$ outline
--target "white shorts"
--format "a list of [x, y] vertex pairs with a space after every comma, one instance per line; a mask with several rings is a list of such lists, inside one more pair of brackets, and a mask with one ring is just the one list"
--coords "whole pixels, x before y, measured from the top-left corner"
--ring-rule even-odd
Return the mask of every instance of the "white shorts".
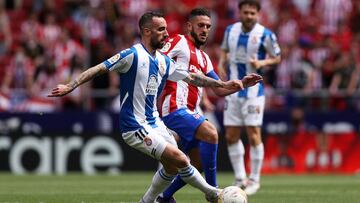
[[265, 103], [265, 96], [256, 97], [252, 98], [245, 98], [239, 97], [229, 96], [225, 98], [226, 104], [225, 102], [224, 119], [224, 126], [261, 126], [263, 122], [264, 109]]
[[160, 161], [161, 156], [165, 149], [168, 143], [178, 146], [172, 134], [168, 130], [162, 121], [156, 123], [157, 127], [153, 128], [149, 125], [143, 125], [144, 129], [139, 129], [135, 131], [130, 131], [122, 134], [124, 141], [130, 146]]

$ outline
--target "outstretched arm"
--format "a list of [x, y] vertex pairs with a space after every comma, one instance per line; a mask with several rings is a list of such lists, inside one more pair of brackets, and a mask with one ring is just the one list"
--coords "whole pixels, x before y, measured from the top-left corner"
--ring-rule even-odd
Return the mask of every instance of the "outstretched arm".
[[67, 84], [61, 84], [57, 85], [57, 87], [52, 90], [48, 97], [60, 97], [65, 95], [71, 92], [76, 88], [82, 84], [96, 77], [97, 76], [108, 72], [108, 70], [103, 63], [101, 63], [97, 65], [88, 69], [80, 74], [76, 79], [72, 81]]
[[190, 73], [188, 77], [184, 79], [182, 79], [186, 82], [191, 84], [195, 86], [202, 87], [221, 87], [223, 88], [232, 90], [233, 89], [243, 89], [243, 85], [241, 81], [237, 80], [233, 80], [224, 82], [225, 81], [220, 80], [216, 80], [210, 77], [204, 75], [200, 73]]
[[191, 84], [195, 86], [202, 87], [225, 87], [225, 83], [224, 82], [220, 80], [216, 80], [212, 78], [211, 78], [199, 73], [190, 73], [189, 76], [184, 79], [182, 79], [186, 82]]
[[219, 96], [226, 96], [232, 94], [241, 90], [244, 88], [250, 87], [253, 86], [259, 82], [263, 80], [262, 76], [261, 76], [257, 74], [252, 73], [252, 74], [247, 75], [240, 81], [242, 84], [242, 88], [236, 89], [227, 89], [219, 87], [216, 87], [212, 88], [216, 95]]

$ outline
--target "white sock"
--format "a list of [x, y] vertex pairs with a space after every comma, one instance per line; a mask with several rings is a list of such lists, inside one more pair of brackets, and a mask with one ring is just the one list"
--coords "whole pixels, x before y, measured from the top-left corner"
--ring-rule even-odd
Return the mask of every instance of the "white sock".
[[141, 202], [148, 203], [153, 203], [159, 194], [165, 190], [171, 183], [173, 179], [174, 179], [176, 175], [171, 175], [167, 173], [166, 172], [162, 167], [161, 169], [157, 171], [153, 177], [152, 182], [152, 183], [147, 191], [144, 195]]
[[206, 194], [216, 194], [218, 190], [218, 189], [208, 184], [196, 168], [191, 165], [190, 165], [187, 167], [179, 169], [179, 174], [182, 180], [187, 183], [196, 188], [197, 188]]
[[234, 171], [235, 177], [235, 179], [242, 180], [244, 180], [246, 177], [246, 172], [244, 162], [244, 157], [245, 151], [244, 146], [241, 140], [237, 141], [239, 142], [229, 145], [228, 146], [228, 151], [230, 160]]
[[250, 152], [251, 168], [250, 179], [255, 180], [253, 181], [259, 182], [260, 180], [260, 175], [263, 161], [264, 157], [264, 147], [263, 143], [260, 144], [254, 147], [252, 145], [250, 148]]

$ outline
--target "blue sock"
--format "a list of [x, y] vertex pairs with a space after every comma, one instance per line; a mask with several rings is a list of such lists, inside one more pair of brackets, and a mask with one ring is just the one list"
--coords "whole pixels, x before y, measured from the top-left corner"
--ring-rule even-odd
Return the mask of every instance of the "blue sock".
[[205, 174], [205, 178], [208, 184], [213, 185], [211, 186], [217, 187], [216, 175], [217, 155], [218, 144], [213, 144], [201, 141], [199, 145], [199, 148], [202, 165], [203, 170]]
[[166, 200], [168, 200], [173, 196], [175, 192], [182, 188], [182, 187], [186, 185], [186, 183], [181, 179], [179, 175], [177, 175], [177, 176], [171, 184], [162, 194], [163, 194], [163, 198]]

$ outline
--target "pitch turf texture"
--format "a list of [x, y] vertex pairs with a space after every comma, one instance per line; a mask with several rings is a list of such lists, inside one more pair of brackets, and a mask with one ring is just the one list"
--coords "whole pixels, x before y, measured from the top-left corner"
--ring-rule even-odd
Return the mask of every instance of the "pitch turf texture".
[[[35, 176], [31, 175], [21, 176], [16, 176], [8, 174], [0, 174], [0, 203], [114, 203], [137, 202], [148, 186], [152, 177], [152, 173], [127, 173], [119, 175], [109, 176], [105, 175], [89, 176], [73, 174], [62, 176]], [[360, 203], [360, 176], [318, 175], [308, 175], [304, 176], [284, 175], [262, 176], [262, 189], [254, 196], [250, 196], [249, 203], [348, 203], [352, 202]], [[205, 202], [203, 194], [190, 186], [186, 186], [175, 195], [178, 203], [192, 203]], [[219, 186], [224, 187], [231, 184], [232, 180], [232, 174], [228, 173], [219, 173], [218, 178]]]

